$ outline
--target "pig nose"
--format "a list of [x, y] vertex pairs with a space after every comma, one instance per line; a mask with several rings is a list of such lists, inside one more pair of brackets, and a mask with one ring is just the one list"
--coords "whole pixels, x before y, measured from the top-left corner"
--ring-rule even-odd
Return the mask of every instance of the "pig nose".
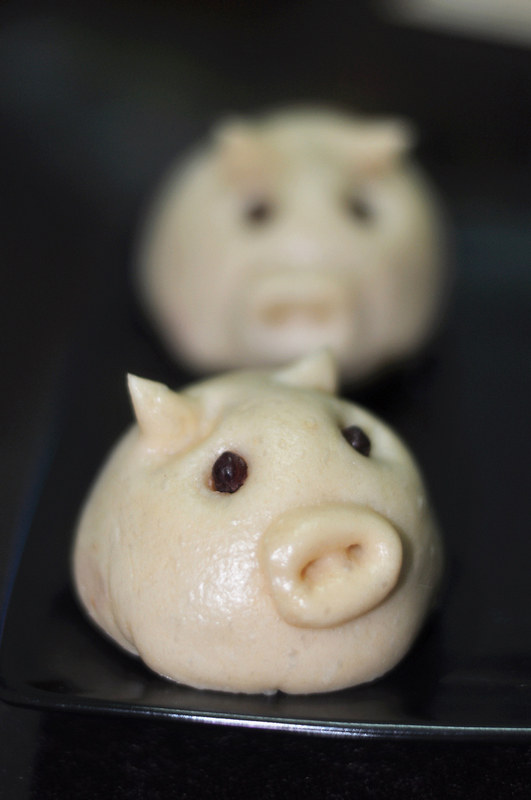
[[306, 299], [300, 300], [274, 300], [269, 303], [265, 303], [258, 311], [258, 318], [264, 325], [272, 328], [285, 326], [294, 321], [318, 326], [328, 324], [333, 318], [336, 309], [327, 298], [321, 299]]
[[250, 301], [249, 311], [252, 320], [267, 329], [281, 329], [293, 323], [318, 327], [329, 326], [346, 312], [343, 287], [338, 281], [327, 275], [306, 273], [292, 269], [261, 277], [255, 281], [249, 293]]
[[372, 510], [357, 504], [328, 504], [290, 510], [274, 520], [264, 534], [261, 544], [260, 558], [278, 611], [285, 621], [295, 626], [324, 628], [339, 625], [362, 615], [379, 605], [390, 593], [398, 581], [402, 563], [402, 545], [399, 533], [389, 521]]

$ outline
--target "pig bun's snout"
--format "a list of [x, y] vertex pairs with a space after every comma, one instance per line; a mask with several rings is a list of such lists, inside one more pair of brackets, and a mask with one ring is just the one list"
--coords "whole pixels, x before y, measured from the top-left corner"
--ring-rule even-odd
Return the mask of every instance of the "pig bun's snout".
[[276, 272], [265, 277], [260, 275], [249, 287], [248, 300], [248, 308], [249, 324], [269, 330], [286, 329], [293, 325], [300, 325], [312, 328], [326, 328], [334, 325], [348, 313], [346, 306], [344, 286], [330, 276], [291, 269], [280, 273]]
[[273, 521], [262, 538], [260, 555], [262, 567], [267, 577], [275, 606], [283, 619], [290, 624], [303, 627], [325, 628], [340, 625], [367, 613], [381, 603], [397, 584], [402, 564], [402, 546], [399, 534], [391, 523], [370, 509], [354, 504], [329, 504], [290, 510]]
[[299, 323], [318, 326], [323, 325], [328, 325], [337, 312], [335, 304], [328, 298], [277, 299], [273, 298], [270, 302], [265, 302], [257, 308], [256, 318], [259, 323], [271, 328], [281, 328], [293, 323]]

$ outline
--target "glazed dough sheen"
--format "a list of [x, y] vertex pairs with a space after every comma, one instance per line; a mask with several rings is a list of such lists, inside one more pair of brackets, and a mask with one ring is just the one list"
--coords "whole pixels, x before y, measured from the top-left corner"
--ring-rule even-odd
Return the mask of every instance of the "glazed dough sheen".
[[[367, 411], [334, 395], [335, 365], [328, 352], [320, 352], [276, 371], [238, 372], [206, 380], [177, 393], [156, 382], [130, 377], [130, 389], [137, 421], [116, 446], [93, 486], [80, 518], [73, 551], [74, 580], [81, 603], [95, 623], [122, 646], [160, 674], [195, 687], [241, 692], [322, 692], [372, 680], [392, 668], [407, 651], [433, 601], [441, 570], [441, 548], [421, 478], [410, 454], [394, 433]], [[368, 456], [350, 443], [353, 425], [371, 442]], [[229, 478], [228, 489], [217, 490], [214, 464]], [[227, 452], [240, 458], [237, 469]]]

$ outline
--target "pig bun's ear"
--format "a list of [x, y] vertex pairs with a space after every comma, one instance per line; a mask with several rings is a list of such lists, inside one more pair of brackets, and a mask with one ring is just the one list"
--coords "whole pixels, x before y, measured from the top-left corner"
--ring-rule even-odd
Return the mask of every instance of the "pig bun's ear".
[[271, 162], [271, 155], [257, 130], [250, 124], [242, 120], [233, 119], [222, 123], [216, 130], [214, 135], [218, 150], [219, 165], [225, 178], [232, 182], [239, 183], [248, 183], [266, 176]]
[[338, 369], [336, 360], [329, 349], [324, 348], [294, 362], [288, 366], [274, 372], [272, 377], [278, 382], [289, 385], [320, 390], [332, 394], [336, 393], [338, 386]]
[[362, 131], [358, 133], [355, 148], [356, 160], [362, 170], [371, 171], [382, 171], [394, 165], [415, 147], [417, 139], [417, 135], [412, 124], [399, 118], [367, 123]]
[[168, 387], [161, 383], [141, 378], [130, 374], [127, 378], [129, 391], [136, 419], [147, 448], [167, 452], [174, 452], [181, 449], [191, 441], [198, 427], [199, 411], [195, 401], [180, 393], [171, 391]]

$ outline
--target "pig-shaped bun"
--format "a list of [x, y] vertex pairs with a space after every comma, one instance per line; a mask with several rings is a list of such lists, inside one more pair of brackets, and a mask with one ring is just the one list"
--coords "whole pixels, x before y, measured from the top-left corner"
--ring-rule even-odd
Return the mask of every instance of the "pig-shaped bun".
[[137, 275], [140, 297], [169, 351], [199, 371], [278, 365], [323, 347], [330, 347], [338, 358], [342, 377], [356, 382], [416, 353], [432, 332], [440, 315], [447, 274], [444, 228], [438, 204], [425, 179], [410, 158], [414, 138], [410, 126], [400, 119], [374, 119], [310, 109], [273, 114], [249, 122], [229, 122], [220, 126], [206, 146], [172, 170], [151, 209], [140, 240]]
[[75, 584], [81, 602], [94, 621], [113, 639], [161, 675], [195, 687], [238, 692], [324, 692], [372, 680], [392, 668], [408, 650], [433, 600], [441, 573], [441, 547], [419, 471], [405, 447], [387, 427], [367, 411], [334, 395], [335, 373], [334, 360], [324, 351], [276, 371], [238, 372], [206, 380], [178, 393], [158, 383], [130, 376], [129, 384], [137, 422], [119, 442], [94, 485], [80, 519], [73, 554]]

